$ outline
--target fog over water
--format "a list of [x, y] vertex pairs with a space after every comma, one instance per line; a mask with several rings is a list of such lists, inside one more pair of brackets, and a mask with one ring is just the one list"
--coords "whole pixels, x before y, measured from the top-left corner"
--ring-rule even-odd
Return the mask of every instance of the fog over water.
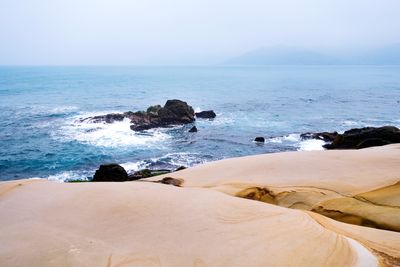
[[130, 65], [175, 64], [216, 64], [255, 49], [280, 45], [305, 48], [317, 51], [337, 51], [384, 46], [400, 43], [400, 1], [394, 0], [296, 0], [281, 0], [277, 1], [263, 0], [230, 1], [226, 0], [213, 1], [161, 0], [115, 0], [111, 1], [95, 0], [0, 0], [0, 65]]

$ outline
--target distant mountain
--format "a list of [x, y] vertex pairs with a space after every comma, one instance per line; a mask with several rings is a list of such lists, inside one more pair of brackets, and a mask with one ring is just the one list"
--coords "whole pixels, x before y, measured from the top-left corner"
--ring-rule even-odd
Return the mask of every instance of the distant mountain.
[[333, 52], [323, 52], [325, 53], [300, 48], [286, 47], [281, 46], [265, 48], [261, 48], [244, 54], [234, 58], [230, 59], [225, 63], [229, 65], [331, 65], [335, 64], [374, 65], [400, 65], [400, 45], [394, 45], [381, 48], [349, 51]]

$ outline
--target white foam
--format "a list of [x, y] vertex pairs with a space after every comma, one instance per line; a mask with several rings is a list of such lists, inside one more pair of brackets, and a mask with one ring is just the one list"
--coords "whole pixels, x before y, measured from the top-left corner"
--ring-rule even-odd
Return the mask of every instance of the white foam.
[[134, 172], [143, 169], [145, 169], [149, 164], [143, 161], [138, 161], [140, 162], [128, 162], [120, 164], [128, 173]]
[[354, 126], [359, 125], [359, 123], [355, 121], [349, 120], [345, 120], [344, 122], [343, 120], [343, 125], [348, 126]]
[[195, 113], [201, 112], [202, 111], [200, 107], [197, 107], [194, 109]]
[[[148, 147], [155, 146], [159, 146], [166, 140], [171, 137], [165, 133], [165, 130], [159, 129], [150, 130], [143, 133], [139, 133], [135, 132], [130, 129], [130, 120], [126, 118], [122, 121], [117, 121], [113, 123], [92, 123], [89, 121], [80, 121], [76, 116], [71, 122], [61, 127], [59, 131], [53, 134], [53, 138], [62, 138], [68, 140], [75, 140], [87, 144], [103, 147], [110, 147], [114, 148], [121, 147], [134, 147], [143, 146]], [[86, 114], [87, 117], [93, 116], [93, 112], [92, 114]]]
[[285, 141], [292, 142], [299, 142], [300, 140], [300, 135], [298, 134], [289, 134], [289, 135], [278, 137], [271, 138], [267, 140], [268, 142], [275, 143], [281, 143]]
[[60, 114], [68, 112], [77, 111], [78, 109], [78, 107], [74, 106], [61, 106], [63, 107], [58, 107], [50, 109], [50, 113], [55, 114]]
[[163, 156], [156, 158], [152, 158], [151, 160], [152, 162], [156, 162], [164, 160], [166, 160], [168, 163], [177, 167], [181, 166], [185, 166], [189, 167], [207, 162], [205, 159], [201, 159], [199, 156], [201, 155], [197, 153], [180, 152], [178, 153], [169, 153]]
[[84, 173], [80, 172], [68, 171], [64, 172], [62, 172], [57, 174], [48, 176], [47, 179], [53, 181], [64, 182], [70, 180], [87, 180], [87, 178]]
[[302, 151], [311, 151], [320, 150], [324, 150], [323, 145], [326, 143], [322, 140], [313, 139], [310, 139], [302, 141], [299, 144], [299, 150]]

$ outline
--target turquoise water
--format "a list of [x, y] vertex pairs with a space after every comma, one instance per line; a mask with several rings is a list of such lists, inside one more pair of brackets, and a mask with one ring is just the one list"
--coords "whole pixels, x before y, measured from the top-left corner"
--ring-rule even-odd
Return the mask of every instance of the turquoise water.
[[[321, 149], [321, 141], [301, 141], [298, 134], [309, 131], [342, 130], [363, 126], [400, 125], [400, 66], [278, 66], [256, 67], [220, 67], [0, 67], [0, 180], [40, 177], [59, 180], [91, 177], [100, 164], [110, 162], [120, 163], [130, 171], [145, 167], [156, 168], [172, 168], [182, 165], [191, 166], [204, 162], [230, 157], [284, 151]], [[193, 134], [186, 132], [192, 125], [135, 133], [129, 129], [128, 121], [108, 125], [80, 123], [78, 119], [92, 115], [146, 109], [149, 105], [164, 104], [166, 100], [175, 98], [185, 100], [197, 110], [214, 109], [218, 116], [214, 121], [198, 120], [195, 123], [200, 132]], [[264, 146], [252, 142], [255, 136], [264, 136], [268, 138]]]

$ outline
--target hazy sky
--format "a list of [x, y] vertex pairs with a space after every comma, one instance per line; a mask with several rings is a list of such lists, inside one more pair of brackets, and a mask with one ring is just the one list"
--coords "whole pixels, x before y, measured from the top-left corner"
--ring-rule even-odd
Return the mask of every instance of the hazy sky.
[[0, 0], [0, 64], [54, 65], [87, 64], [197, 64], [216, 63], [250, 50], [266, 46], [284, 45], [323, 49], [363, 46], [375, 46], [400, 43], [400, 0], [208, 0], [30, 0]]

